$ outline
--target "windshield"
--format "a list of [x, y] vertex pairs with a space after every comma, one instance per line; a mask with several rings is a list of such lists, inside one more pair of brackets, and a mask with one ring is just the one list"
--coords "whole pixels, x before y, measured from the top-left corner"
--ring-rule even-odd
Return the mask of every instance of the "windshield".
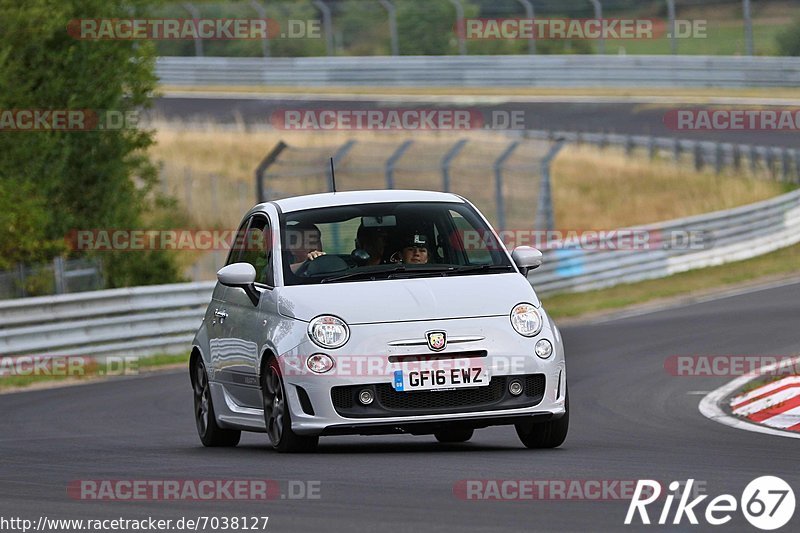
[[403, 278], [407, 277], [485, 274], [514, 271], [513, 266], [492, 232], [475, 210], [467, 204], [452, 202], [408, 203], [404, 202], [340, 206], [293, 212], [281, 216], [281, 245], [285, 285]]

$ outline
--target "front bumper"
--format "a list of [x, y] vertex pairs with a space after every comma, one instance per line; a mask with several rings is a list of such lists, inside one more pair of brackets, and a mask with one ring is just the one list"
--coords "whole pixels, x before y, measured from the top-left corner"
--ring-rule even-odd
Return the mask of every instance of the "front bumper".
[[[293, 430], [299, 434], [311, 435], [392, 433], [396, 432], [433, 433], [447, 423], [475, 427], [532, 421], [545, 421], [565, 414], [566, 370], [560, 335], [548, 319], [539, 335], [529, 339], [511, 332], [507, 317], [484, 317], [480, 318], [442, 321], [434, 324], [418, 322], [352, 326], [350, 342], [339, 350], [324, 351], [308, 342], [281, 356]], [[387, 340], [397, 339], [424, 338], [425, 330], [445, 329], [450, 337], [477, 335], [483, 339], [450, 346], [435, 356], [453, 356], [457, 361], [460, 353], [482, 353], [480, 363], [491, 370], [492, 383], [485, 387], [444, 391], [395, 392], [391, 386], [393, 371], [408, 369], [409, 362], [394, 362], [404, 356], [432, 355], [428, 348], [417, 346], [387, 346]], [[378, 359], [378, 364], [350, 365], [348, 373], [340, 371], [320, 375], [309, 372], [303, 365], [307, 355], [325, 352], [339, 362], [359, 358]], [[544, 360], [534, 355], [533, 346], [541, 337], [550, 340], [554, 349], [550, 358]], [[368, 407], [358, 404], [356, 393], [364, 388], [372, 388], [376, 401]], [[507, 385], [512, 378], [525, 382], [525, 393], [516, 397], [509, 394]], [[441, 400], [447, 396], [455, 401]]]

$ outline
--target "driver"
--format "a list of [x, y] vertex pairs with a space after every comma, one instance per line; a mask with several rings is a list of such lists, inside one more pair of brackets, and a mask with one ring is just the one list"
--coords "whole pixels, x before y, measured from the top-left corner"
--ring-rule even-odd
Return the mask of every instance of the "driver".
[[407, 237], [403, 242], [403, 247], [394, 255], [399, 257], [399, 262], [406, 264], [424, 264], [428, 263], [428, 259], [429, 253], [427, 236], [419, 232], [414, 232]]
[[312, 224], [297, 224], [286, 231], [287, 250], [292, 254], [290, 267], [293, 273], [306, 261], [312, 261], [326, 253], [322, 250], [321, 232], [318, 227]]
[[368, 266], [380, 265], [383, 261], [383, 257], [386, 247], [388, 237], [386, 229], [382, 227], [368, 227], [361, 224], [358, 229], [356, 239], [356, 247], [364, 250], [369, 254], [370, 258], [366, 264]]

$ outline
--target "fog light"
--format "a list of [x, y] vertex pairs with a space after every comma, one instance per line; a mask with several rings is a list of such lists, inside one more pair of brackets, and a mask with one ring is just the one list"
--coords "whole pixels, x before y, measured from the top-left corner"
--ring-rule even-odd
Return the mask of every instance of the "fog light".
[[362, 389], [359, 394], [359, 400], [363, 405], [367, 405], [371, 404], [374, 400], [374, 395], [370, 389]]
[[511, 381], [508, 388], [510, 393], [515, 396], [516, 396], [520, 395], [523, 391], [523, 387], [520, 381], [516, 380], [512, 380], [514, 381]]
[[307, 360], [307, 366], [312, 372], [320, 374], [327, 372], [335, 365], [331, 357], [325, 354], [312, 354]]
[[535, 349], [536, 355], [541, 358], [546, 359], [550, 357], [552, 353], [552, 344], [546, 339], [541, 339], [535, 344]]

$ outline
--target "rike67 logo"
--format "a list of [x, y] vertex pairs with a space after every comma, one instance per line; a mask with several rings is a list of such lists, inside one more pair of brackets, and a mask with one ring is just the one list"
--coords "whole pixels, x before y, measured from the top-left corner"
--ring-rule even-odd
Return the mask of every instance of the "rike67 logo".
[[[652, 518], [657, 524], [664, 525], [670, 523], [674, 525], [681, 524], [684, 518], [691, 524], [698, 525], [698, 515], [709, 525], [722, 525], [729, 522], [738, 508], [751, 525], [761, 530], [775, 530], [787, 524], [793, 516], [796, 503], [793, 490], [783, 479], [773, 476], [762, 476], [751, 481], [745, 488], [739, 500], [729, 494], [718, 495], [706, 503], [705, 511], [701, 513], [701, 504], [709, 495], [699, 495], [692, 499], [694, 479], [688, 479], [682, 491], [677, 493], [683, 484], [677, 481], [671, 482], [660, 513]], [[648, 512], [648, 506], [655, 503], [662, 496], [661, 484], [653, 480], [639, 480], [636, 487], [624, 521], [627, 526], [637, 522], [636, 515], [642, 524], [651, 525], [651, 518]], [[658, 512], [657, 505], [652, 505], [650, 511]], [[678, 502], [673, 511], [673, 503], [677, 498]]]

